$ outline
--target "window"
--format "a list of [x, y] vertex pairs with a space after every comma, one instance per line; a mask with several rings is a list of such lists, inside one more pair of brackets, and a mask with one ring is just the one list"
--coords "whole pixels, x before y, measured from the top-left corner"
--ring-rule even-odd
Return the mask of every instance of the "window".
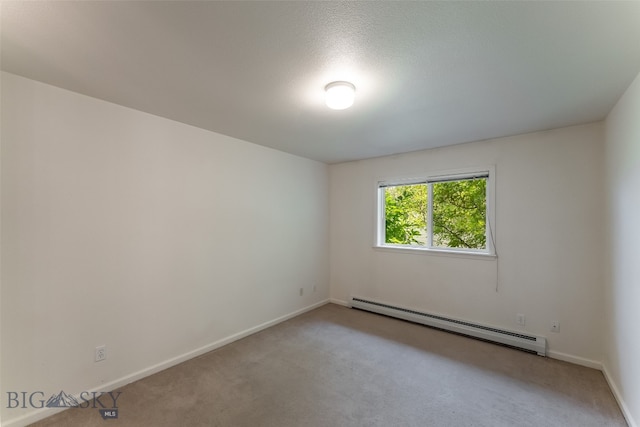
[[387, 181], [378, 183], [379, 213], [377, 245], [384, 247], [393, 247], [432, 250], [442, 250], [494, 254], [492, 222], [489, 214], [492, 210], [492, 170], [442, 175], [408, 180]]

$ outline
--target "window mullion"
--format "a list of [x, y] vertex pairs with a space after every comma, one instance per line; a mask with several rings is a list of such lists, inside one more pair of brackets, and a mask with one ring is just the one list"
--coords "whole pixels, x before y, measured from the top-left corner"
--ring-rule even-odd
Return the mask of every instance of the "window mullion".
[[433, 245], [433, 221], [432, 223], [433, 217], [433, 184], [429, 183], [427, 185], [427, 228], [427, 247], [432, 249]]
[[377, 244], [384, 244], [386, 241], [386, 211], [385, 192], [384, 188], [380, 187], [378, 191], [379, 191], [379, 214], [380, 220], [378, 224], [379, 230], [379, 235], [381, 236], [381, 240]]

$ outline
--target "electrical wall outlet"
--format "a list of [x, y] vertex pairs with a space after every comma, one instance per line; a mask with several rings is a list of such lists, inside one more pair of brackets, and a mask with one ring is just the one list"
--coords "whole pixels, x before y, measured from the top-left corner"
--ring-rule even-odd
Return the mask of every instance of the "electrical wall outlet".
[[102, 361], [106, 359], [106, 345], [102, 345], [95, 348], [95, 362], [97, 362]]
[[299, 295], [302, 296], [303, 296], [304, 290], [305, 289], [301, 287], [299, 290]]
[[550, 328], [551, 332], [556, 332], [556, 333], [560, 331], [560, 326], [559, 321], [555, 320], [551, 322], [551, 326]]
[[317, 288], [317, 285], [314, 284], [313, 287], [313, 292], [316, 292]]
[[523, 314], [517, 314], [516, 319], [518, 325], [525, 326], [526, 321], [525, 320], [525, 315]]

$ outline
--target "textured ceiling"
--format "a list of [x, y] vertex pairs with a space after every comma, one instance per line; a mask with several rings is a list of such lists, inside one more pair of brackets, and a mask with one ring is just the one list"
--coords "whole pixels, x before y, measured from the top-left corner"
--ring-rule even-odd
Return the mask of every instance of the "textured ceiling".
[[[640, 70], [640, 2], [168, 2], [3, 2], [1, 11], [2, 65], [3, 70], [129, 107], [316, 160], [333, 163], [578, 124], [603, 119]], [[349, 110], [331, 111], [323, 103], [323, 87], [332, 80], [349, 80], [357, 86], [356, 104]]]

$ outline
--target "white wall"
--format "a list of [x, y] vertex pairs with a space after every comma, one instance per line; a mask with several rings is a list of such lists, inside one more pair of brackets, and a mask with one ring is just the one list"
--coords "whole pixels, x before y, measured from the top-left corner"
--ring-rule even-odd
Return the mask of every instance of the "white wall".
[[[331, 298], [345, 302], [353, 295], [373, 298], [405, 306], [512, 329], [521, 329], [548, 337], [551, 356], [599, 368], [602, 355], [602, 229], [603, 123], [596, 123], [556, 130], [335, 165], [330, 166], [330, 209], [331, 213], [330, 262]], [[496, 243], [499, 256], [498, 261], [426, 254], [407, 254], [373, 249], [376, 185], [380, 179], [419, 175], [438, 171], [486, 165], [496, 165]], [[516, 313], [526, 314], [526, 325], [523, 329], [516, 324]], [[550, 333], [550, 320], [560, 320], [560, 333]]]
[[[327, 300], [328, 296], [328, 169], [326, 165], [94, 99], [3, 72], [2, 77], [2, 322], [2, 417], [5, 422], [24, 416], [30, 410], [6, 409], [6, 391], [80, 392], [126, 381], [195, 354], [230, 337]], [[94, 364], [94, 347], [102, 343], [108, 346], [108, 360]], [[305, 296], [299, 297], [299, 287], [305, 288]]]
[[608, 251], [608, 273], [605, 279], [605, 299], [606, 315], [604, 369], [631, 427], [639, 426], [640, 420], [640, 74], [635, 80], [618, 102], [606, 120], [606, 145], [607, 173], [606, 188], [608, 211], [607, 219]]

